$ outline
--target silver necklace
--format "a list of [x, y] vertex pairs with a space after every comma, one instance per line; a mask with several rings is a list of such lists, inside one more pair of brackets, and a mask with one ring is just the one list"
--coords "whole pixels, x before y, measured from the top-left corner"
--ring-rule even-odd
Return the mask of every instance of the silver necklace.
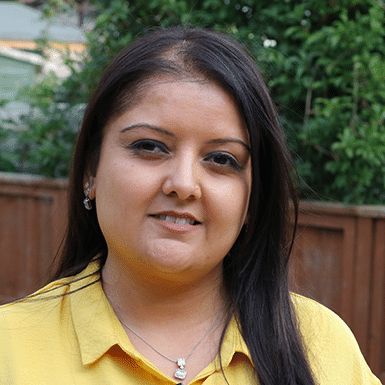
[[223, 305], [215, 321], [211, 327], [206, 333], [198, 342], [193, 348], [186, 358], [179, 358], [176, 360], [168, 357], [162, 353], [153, 346], [141, 336], [127, 325], [120, 319], [118, 318], [121, 323], [128, 329], [144, 342], [150, 347], [157, 353], [168, 360], [176, 363], [178, 367], [173, 375], [178, 379], [184, 379], [188, 372], [184, 369], [186, 365], [187, 360], [189, 359], [196, 349], [203, 341], [211, 331], [212, 331], [219, 320], [223, 309], [227, 302], [227, 300]]

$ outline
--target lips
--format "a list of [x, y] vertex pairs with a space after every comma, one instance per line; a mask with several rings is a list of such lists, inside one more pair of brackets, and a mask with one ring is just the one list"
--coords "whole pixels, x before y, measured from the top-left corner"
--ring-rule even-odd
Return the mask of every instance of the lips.
[[164, 212], [156, 214], [150, 216], [153, 217], [157, 219], [163, 220], [167, 222], [182, 225], [197, 225], [201, 224], [194, 216], [188, 213], [165, 212]]

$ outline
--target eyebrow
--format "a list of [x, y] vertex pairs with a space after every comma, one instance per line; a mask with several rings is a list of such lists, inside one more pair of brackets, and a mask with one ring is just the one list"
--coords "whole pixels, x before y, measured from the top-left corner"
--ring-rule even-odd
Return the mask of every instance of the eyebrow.
[[173, 133], [169, 131], [164, 129], [157, 126], [152, 125], [145, 123], [138, 123], [124, 128], [119, 132], [123, 133], [132, 129], [142, 127], [149, 128], [155, 131], [160, 132], [169, 136], [175, 137], [177, 136]]
[[225, 138], [223, 139], [216, 139], [208, 141], [208, 143], [238, 143], [244, 146], [248, 151], [249, 152], [251, 152], [251, 148], [244, 142], [241, 140], [234, 138]]
[[[124, 128], [119, 132], [123, 133], [132, 129], [139, 128], [143, 127], [151, 129], [155, 131], [160, 132], [167, 135], [172, 137], [176, 137], [177, 136], [173, 133], [167, 130], [160, 127], [145, 123], [137, 123]], [[214, 139], [207, 142], [208, 143], [238, 143], [245, 147], [249, 153], [250, 151], [251, 153], [251, 148], [243, 141], [239, 139], [233, 138], [224, 138], [222, 139]]]

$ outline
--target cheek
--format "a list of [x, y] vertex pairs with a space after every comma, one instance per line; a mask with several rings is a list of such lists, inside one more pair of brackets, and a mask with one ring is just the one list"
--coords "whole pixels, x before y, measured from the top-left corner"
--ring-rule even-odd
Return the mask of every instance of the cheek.
[[95, 193], [96, 203], [99, 220], [101, 222], [108, 220], [108, 222], [119, 222], [118, 218], [130, 207], [140, 194], [141, 187], [135, 181], [134, 175], [135, 177], [134, 169], [130, 169], [119, 167], [119, 164], [109, 163], [111, 164], [103, 164], [98, 170], [96, 177], [96, 186]]
[[212, 191], [212, 196], [213, 208], [218, 219], [218, 224], [224, 228], [227, 232], [232, 231], [237, 234], [238, 234], [243, 225], [246, 218], [249, 201], [250, 191], [249, 183], [245, 180], [241, 179], [225, 185], [221, 185], [214, 191]]
[[118, 161], [116, 162], [109, 162], [99, 169], [97, 174], [96, 197], [100, 199], [104, 195], [117, 203], [122, 204], [125, 202], [135, 204], [135, 201], [145, 196], [145, 192], [150, 191], [150, 186], [154, 184], [154, 179], [152, 175], [139, 167], [135, 167], [135, 165], [128, 161]]

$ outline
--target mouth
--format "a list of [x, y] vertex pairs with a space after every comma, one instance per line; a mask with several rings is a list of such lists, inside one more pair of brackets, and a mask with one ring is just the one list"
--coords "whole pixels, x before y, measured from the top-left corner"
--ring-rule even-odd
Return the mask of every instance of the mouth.
[[182, 214], [178, 215], [173, 213], [174, 214], [168, 213], [170, 214], [161, 214], [151, 215], [151, 217], [161, 220], [163, 220], [170, 223], [182, 225], [198, 225], [202, 223], [198, 221], [194, 218], [194, 217], [188, 214]]

